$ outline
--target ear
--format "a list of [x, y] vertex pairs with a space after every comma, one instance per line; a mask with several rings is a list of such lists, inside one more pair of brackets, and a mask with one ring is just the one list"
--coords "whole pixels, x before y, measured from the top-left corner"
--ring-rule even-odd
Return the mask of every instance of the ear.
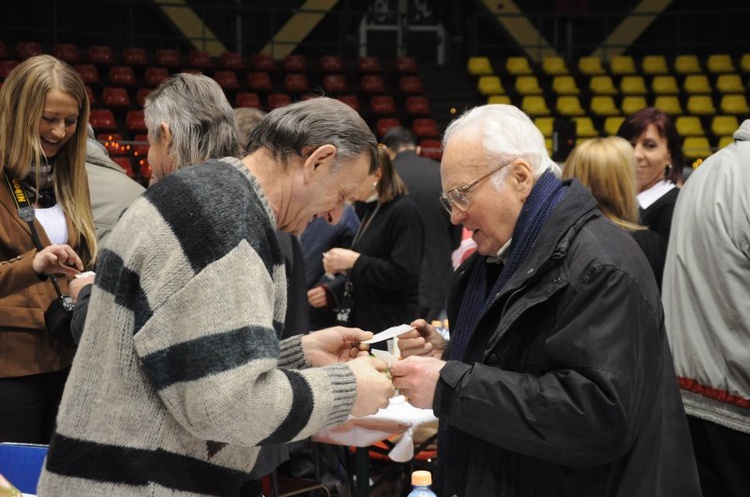
[[378, 166], [374, 174], [375, 176], [376, 181], [380, 181], [380, 178], [381, 180], [383, 174], [382, 167]]
[[171, 146], [172, 140], [172, 136], [171, 131], [169, 125], [165, 122], [160, 122], [159, 128], [161, 139], [167, 147]]
[[334, 166], [337, 151], [335, 145], [327, 144], [314, 149], [305, 160], [303, 167], [304, 171], [305, 180], [308, 181], [316, 174], [326, 170], [330, 172], [330, 169]]
[[525, 159], [519, 159], [509, 166], [511, 169], [508, 176], [511, 182], [511, 186], [517, 189], [522, 195], [524, 199], [528, 196], [535, 183], [532, 166]]

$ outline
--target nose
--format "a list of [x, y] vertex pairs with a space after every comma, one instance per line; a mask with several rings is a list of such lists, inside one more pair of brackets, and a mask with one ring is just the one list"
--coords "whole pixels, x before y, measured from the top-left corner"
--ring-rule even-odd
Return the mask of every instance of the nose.
[[636, 144], [634, 148], [635, 157], [639, 159], [644, 157], [643, 153], [643, 149], [642, 145], [638, 144]]
[[455, 225], [460, 225], [467, 216], [467, 213], [457, 208], [453, 207], [451, 210], [450, 219], [451, 223]]
[[60, 122], [54, 125], [51, 129], [52, 134], [56, 138], [61, 139], [65, 137], [66, 135], [66, 131], [64, 123]]

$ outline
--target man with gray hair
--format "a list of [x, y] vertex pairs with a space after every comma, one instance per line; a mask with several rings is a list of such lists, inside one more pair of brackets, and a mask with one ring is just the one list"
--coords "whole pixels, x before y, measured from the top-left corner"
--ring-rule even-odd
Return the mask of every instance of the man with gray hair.
[[452, 340], [448, 343], [425, 321], [411, 323], [418, 329], [400, 337], [399, 346], [405, 358], [389, 367], [395, 384], [416, 407], [432, 407], [440, 422], [438, 458], [444, 495], [621, 497], [644, 496], [699, 496], [700, 492], [685, 415], [679, 396], [666, 335], [658, 288], [645, 258], [629, 234], [603, 217], [595, 200], [577, 180], [559, 181], [552, 172], [543, 137], [530, 119], [517, 108], [507, 105], [486, 105], [468, 111], [449, 126], [444, 137], [441, 201], [454, 222], [472, 231], [478, 250], [458, 270], [447, 301]]
[[[316, 216], [336, 222], [345, 202], [376, 166], [376, 141], [363, 119], [347, 105], [324, 97], [273, 110], [254, 130], [252, 151], [242, 161], [230, 156], [179, 169], [201, 154], [211, 154], [218, 144], [202, 143], [216, 138], [211, 132], [192, 145], [179, 138], [197, 136], [216, 123], [231, 145], [237, 136], [231, 111], [182, 116], [191, 126], [171, 119], [170, 111], [159, 105], [164, 89], [147, 104], [147, 123], [159, 180], [127, 210], [101, 254], [86, 326], [64, 395], [57, 426], [38, 489], [38, 495], [149, 495], [153, 496], [238, 495], [263, 463], [261, 447], [306, 438], [323, 428], [343, 423], [349, 415], [368, 415], [387, 405], [394, 388], [383, 372], [386, 365], [360, 351], [360, 343], [373, 335], [355, 328], [336, 327], [279, 341], [286, 307], [286, 281], [281, 250], [273, 231], [278, 228], [297, 234]], [[188, 115], [194, 111], [191, 78], [178, 77], [172, 100], [179, 102], [182, 94]]]

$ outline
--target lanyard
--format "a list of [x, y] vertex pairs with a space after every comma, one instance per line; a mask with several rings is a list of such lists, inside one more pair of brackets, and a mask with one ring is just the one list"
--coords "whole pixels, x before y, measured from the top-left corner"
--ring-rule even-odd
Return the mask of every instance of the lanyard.
[[365, 222], [361, 223], [356, 232], [351, 244], [351, 249], [354, 249], [355, 245], [360, 241], [365, 232], [369, 227], [373, 219], [380, 209], [382, 204], [378, 203], [377, 205], [370, 215], [367, 217]]

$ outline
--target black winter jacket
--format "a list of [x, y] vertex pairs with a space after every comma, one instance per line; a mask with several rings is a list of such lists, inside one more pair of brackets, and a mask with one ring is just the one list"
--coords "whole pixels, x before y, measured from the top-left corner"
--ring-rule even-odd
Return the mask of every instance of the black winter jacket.
[[[665, 332], [662, 306], [654, 277], [642, 253], [629, 234], [603, 217], [589, 193], [574, 179], [561, 202], [550, 215], [528, 256], [481, 318], [462, 362], [450, 360], [442, 370], [433, 407], [442, 427], [447, 427], [447, 446], [438, 447], [444, 496], [541, 497], [689, 497], [701, 495], [689, 434]], [[454, 323], [474, 264], [484, 263], [485, 258], [475, 254], [456, 273], [449, 298], [448, 317]]]

